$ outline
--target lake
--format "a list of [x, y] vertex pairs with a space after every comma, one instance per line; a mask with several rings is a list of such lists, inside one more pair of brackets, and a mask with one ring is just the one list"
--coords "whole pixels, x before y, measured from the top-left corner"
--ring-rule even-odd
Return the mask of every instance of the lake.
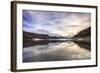
[[91, 55], [90, 44], [91, 43], [81, 42], [76, 41], [78, 42], [69, 41], [66, 41], [62, 42], [47, 42], [49, 43], [42, 42], [42, 45], [40, 41], [40, 43], [35, 42], [37, 43], [31, 43], [31, 45], [23, 48], [23, 62], [39, 62], [43, 61], [41, 62], [46, 61], [60, 61], [75, 60], [80, 60], [91, 59]]

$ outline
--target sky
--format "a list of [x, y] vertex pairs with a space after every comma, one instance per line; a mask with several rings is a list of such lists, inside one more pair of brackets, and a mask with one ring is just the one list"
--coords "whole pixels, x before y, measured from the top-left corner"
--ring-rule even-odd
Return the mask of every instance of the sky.
[[72, 37], [79, 33], [81, 31], [91, 26], [91, 15], [90, 13], [86, 13], [72, 12], [66, 12], [50, 11], [44, 11], [28, 10], [23, 10], [23, 31], [34, 33], [44, 34], [48, 34], [50, 36], [61, 36], [68, 37]]

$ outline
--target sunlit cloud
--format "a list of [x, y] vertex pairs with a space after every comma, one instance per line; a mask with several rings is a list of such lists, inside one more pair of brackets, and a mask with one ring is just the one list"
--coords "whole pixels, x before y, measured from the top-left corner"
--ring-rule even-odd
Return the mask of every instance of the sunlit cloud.
[[91, 23], [91, 14], [89, 13], [80, 13], [76, 12], [78, 13], [72, 12], [61, 12], [45, 11], [37, 11], [27, 10], [23, 10], [23, 30], [29, 32], [44, 34], [47, 34], [51, 36], [53, 35], [66, 36], [66, 37], [70, 35], [71, 36], [73, 36], [77, 34], [81, 31], [89, 27], [90, 27]]

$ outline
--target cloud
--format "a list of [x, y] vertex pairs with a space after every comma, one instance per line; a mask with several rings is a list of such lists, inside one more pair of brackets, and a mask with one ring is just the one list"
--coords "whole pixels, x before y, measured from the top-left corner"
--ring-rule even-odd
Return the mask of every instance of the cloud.
[[[66, 36], [66, 37], [70, 35], [71, 36], [73, 36], [77, 34], [84, 29], [88, 28], [89, 26], [90, 28], [91, 22], [91, 14], [89, 13], [80, 13], [76, 12], [78, 13], [74, 12], [62, 12], [46, 11], [37, 11], [27, 10], [23, 10], [23, 22], [24, 22], [23, 26], [23, 30], [29, 32], [39, 33], [51, 35], [52, 34], [56, 34], [62, 36]], [[41, 31], [41, 32], [39, 31], [40, 29]], [[48, 32], [50, 33], [45, 33]]]

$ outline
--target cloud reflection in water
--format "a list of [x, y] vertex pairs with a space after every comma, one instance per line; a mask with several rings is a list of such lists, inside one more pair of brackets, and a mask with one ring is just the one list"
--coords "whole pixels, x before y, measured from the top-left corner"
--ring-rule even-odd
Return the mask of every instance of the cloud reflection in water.
[[54, 61], [69, 60], [79, 60], [86, 59], [90, 59], [91, 55], [90, 51], [84, 48], [82, 48], [75, 43], [73, 42], [62, 42], [64, 43], [59, 42], [57, 43], [50, 43], [47, 45], [41, 45], [33, 46], [25, 48], [22, 49], [24, 49], [23, 52], [23, 62], [32, 62], [47, 61]]

